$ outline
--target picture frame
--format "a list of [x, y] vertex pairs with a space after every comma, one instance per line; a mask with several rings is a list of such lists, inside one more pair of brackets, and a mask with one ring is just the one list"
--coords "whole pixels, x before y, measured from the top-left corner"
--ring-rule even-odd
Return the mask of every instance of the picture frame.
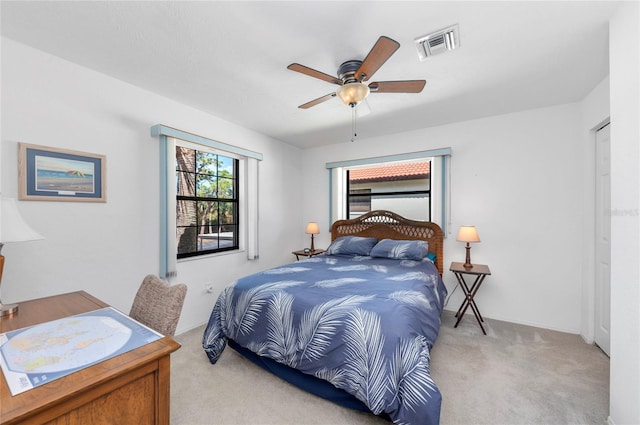
[[102, 155], [65, 149], [42, 146], [24, 143], [19, 143], [18, 165], [19, 183], [19, 200], [83, 202], [106, 202], [106, 156]]

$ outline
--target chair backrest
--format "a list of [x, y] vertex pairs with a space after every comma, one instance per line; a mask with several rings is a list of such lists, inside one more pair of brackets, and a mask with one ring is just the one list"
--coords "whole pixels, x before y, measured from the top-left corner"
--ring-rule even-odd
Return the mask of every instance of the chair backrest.
[[154, 275], [147, 275], [144, 279], [137, 292], [129, 315], [134, 319], [164, 335], [169, 336], [174, 335], [183, 305], [187, 290], [186, 284], [177, 284], [172, 286]]

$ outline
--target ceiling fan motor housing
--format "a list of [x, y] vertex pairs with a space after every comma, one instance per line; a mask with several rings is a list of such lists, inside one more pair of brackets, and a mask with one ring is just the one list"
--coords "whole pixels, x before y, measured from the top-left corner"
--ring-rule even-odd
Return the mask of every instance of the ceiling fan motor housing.
[[346, 84], [361, 81], [355, 74], [362, 65], [362, 60], [350, 60], [341, 64], [339, 68], [337, 73], [339, 77], [343, 82], [343, 84]]

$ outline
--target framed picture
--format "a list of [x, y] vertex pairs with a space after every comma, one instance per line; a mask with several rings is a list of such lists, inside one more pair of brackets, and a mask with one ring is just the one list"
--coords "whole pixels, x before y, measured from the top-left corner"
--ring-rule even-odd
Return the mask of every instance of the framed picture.
[[106, 202], [106, 182], [105, 178], [106, 162], [106, 156], [56, 148], [20, 143], [18, 159], [19, 181], [19, 199], [24, 200], [90, 202]]

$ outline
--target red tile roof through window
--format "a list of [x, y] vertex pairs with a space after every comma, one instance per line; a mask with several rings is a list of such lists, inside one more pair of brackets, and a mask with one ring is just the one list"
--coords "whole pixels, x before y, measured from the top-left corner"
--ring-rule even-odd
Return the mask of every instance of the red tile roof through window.
[[367, 168], [350, 170], [349, 177], [351, 182], [391, 181], [392, 180], [407, 180], [419, 178], [425, 178], [429, 176], [430, 172], [430, 162], [418, 162], [414, 163], [407, 163], [390, 165], [386, 166]]

